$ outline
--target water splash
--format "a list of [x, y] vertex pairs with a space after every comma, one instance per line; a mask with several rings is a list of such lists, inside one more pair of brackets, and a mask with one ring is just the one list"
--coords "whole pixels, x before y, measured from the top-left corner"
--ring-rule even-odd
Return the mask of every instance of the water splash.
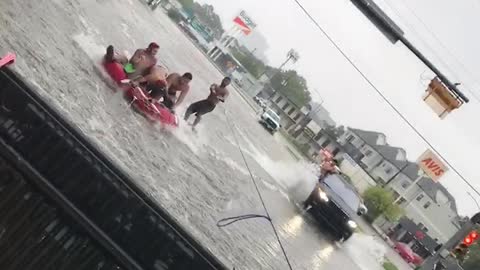
[[358, 233], [360, 234], [354, 234], [349, 240], [344, 243], [342, 248], [349, 254], [351, 259], [357, 264], [360, 269], [365, 270], [383, 270], [382, 264], [383, 264], [385, 255], [387, 251], [385, 246], [372, 236]]

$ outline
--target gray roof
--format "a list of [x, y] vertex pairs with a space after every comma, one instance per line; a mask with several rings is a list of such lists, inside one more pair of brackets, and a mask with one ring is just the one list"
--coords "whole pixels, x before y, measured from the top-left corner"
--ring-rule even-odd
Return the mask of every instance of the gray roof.
[[341, 146], [341, 149], [346, 153], [354, 160], [359, 164], [364, 157], [363, 153], [357, 148], [353, 145], [350, 143], [348, 142]]
[[357, 129], [349, 128], [350, 132], [351, 131], [360, 137], [365, 143], [370, 145], [372, 146], [377, 145], [378, 139], [381, 137], [385, 137], [385, 134], [377, 132], [372, 131], [368, 131]]
[[418, 184], [423, 191], [436, 203], [438, 203], [436, 200], [436, 195], [438, 191], [442, 192], [447, 197], [450, 202], [450, 207], [454, 212], [458, 214], [457, 209], [456, 203], [455, 199], [451, 194], [444, 186], [437, 182], [435, 182], [431, 179], [427, 177], [423, 177], [418, 183]]
[[[403, 170], [403, 173], [411, 179], [416, 179], [419, 175], [420, 168], [419, 167], [417, 163], [411, 162], [409, 160], [407, 167], [406, 166]], [[404, 165], [405, 166], [404, 164], [402, 167], [402, 169]]]
[[388, 145], [383, 146], [381, 145], [372, 145], [373, 148], [385, 159], [391, 163], [395, 166], [400, 169], [406, 164], [406, 161], [396, 159], [399, 152], [401, 152], [405, 153], [405, 150], [402, 148], [393, 147]]

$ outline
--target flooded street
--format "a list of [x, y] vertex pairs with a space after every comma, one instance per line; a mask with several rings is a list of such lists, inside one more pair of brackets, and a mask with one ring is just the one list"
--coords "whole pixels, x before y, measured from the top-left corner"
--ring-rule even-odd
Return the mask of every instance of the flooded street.
[[382, 269], [379, 263], [385, 251], [372, 237], [359, 234], [340, 246], [333, 243], [315, 223], [297, 209], [288, 188], [306, 182], [312, 184], [315, 178], [313, 166], [296, 161], [286, 149], [257, 123], [255, 113], [233, 89], [229, 100], [203, 119], [198, 134], [192, 133], [187, 124], [182, 122], [179, 130], [166, 130], [152, 124], [128, 108], [121, 96], [110, 86], [99, 68], [99, 63], [106, 46], [111, 44], [121, 51], [132, 51], [154, 41], [160, 44], [159, 60], [172, 72], [192, 72], [193, 79], [190, 93], [182, 107], [176, 111], [181, 116], [188, 104], [206, 96], [211, 83], [219, 83], [222, 76], [201, 53], [160, 10], [153, 12], [139, 1], [87, 0], [41, 0], [37, 1], [17, 0], [2, 0], [0, 4], [0, 53], [15, 51], [19, 57], [14, 69], [37, 87], [40, 94], [62, 113], [65, 117], [80, 128], [91, 140], [137, 181], [139, 185], [228, 266], [238, 269], [288, 269], [269, 224], [263, 220], [250, 220], [220, 229], [215, 225], [219, 219], [240, 214], [263, 213], [263, 209], [237, 146], [237, 140], [246, 155], [248, 164], [260, 185], [272, 218], [279, 232], [294, 269], [320, 269], [371, 270]]

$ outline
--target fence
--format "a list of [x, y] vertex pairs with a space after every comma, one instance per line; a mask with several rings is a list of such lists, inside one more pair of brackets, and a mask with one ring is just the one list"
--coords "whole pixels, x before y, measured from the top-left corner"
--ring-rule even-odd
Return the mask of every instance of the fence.
[[71, 270], [90, 269], [143, 269], [147, 270], [180, 269], [227, 269], [221, 262], [186, 231], [162, 208], [149, 197], [122, 171], [92, 145], [78, 130], [63, 119], [60, 114], [45, 102], [16, 73], [3, 68], [0, 72], [0, 199], [0, 269], [67, 269]]

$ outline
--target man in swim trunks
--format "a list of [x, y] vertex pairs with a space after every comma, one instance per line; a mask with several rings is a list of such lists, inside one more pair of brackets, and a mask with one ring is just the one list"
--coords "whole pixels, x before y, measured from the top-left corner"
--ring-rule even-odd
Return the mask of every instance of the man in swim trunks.
[[[163, 103], [164, 105], [174, 111], [176, 107], [182, 103], [188, 93], [190, 89], [189, 84], [193, 78], [191, 73], [188, 72], [182, 75], [177, 73], [173, 73], [168, 75], [166, 79], [167, 83], [167, 88], [165, 92], [164, 90], [163, 97], [164, 98]], [[177, 92], [181, 92], [180, 93], [177, 99]]]
[[146, 49], [138, 49], [134, 54], [129, 61], [130, 64], [132, 64], [135, 71], [132, 73], [128, 74], [129, 78], [135, 78], [139, 76], [144, 76], [150, 73], [152, 67], [156, 66], [157, 60], [156, 55], [159, 50], [159, 45], [153, 41]]
[[133, 86], [144, 85], [147, 92], [149, 92], [153, 99], [159, 99], [163, 97], [163, 93], [167, 87], [167, 81], [168, 71], [163, 67], [159, 66], [155, 66], [151, 68], [151, 69], [149, 74], [145, 76], [139, 77], [131, 82]]
[[192, 126], [192, 129], [195, 129], [196, 125], [200, 122], [202, 116], [214, 110], [216, 106], [219, 102], [224, 102], [229, 95], [229, 90], [228, 92], [227, 86], [231, 83], [231, 79], [229, 77], [225, 77], [222, 81], [220, 85], [212, 84], [210, 88], [210, 92], [209, 96], [205, 99], [194, 103], [189, 106], [184, 116], [184, 120], [187, 121], [191, 114], [196, 113], [196, 118]]

